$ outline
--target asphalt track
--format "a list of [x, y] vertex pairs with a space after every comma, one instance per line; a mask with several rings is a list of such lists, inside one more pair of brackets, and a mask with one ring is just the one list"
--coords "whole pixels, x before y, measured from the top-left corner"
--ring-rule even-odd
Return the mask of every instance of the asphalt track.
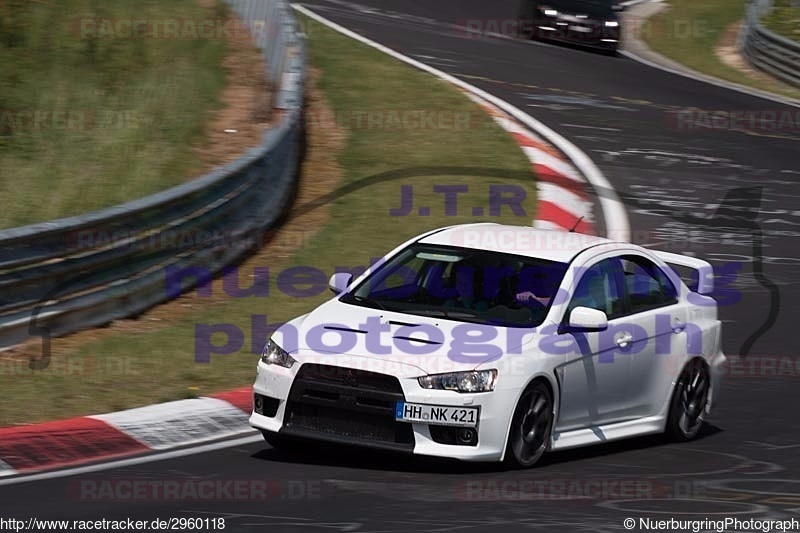
[[[506, 472], [496, 465], [472, 465], [323, 447], [287, 457], [260, 443], [92, 473], [0, 487], [0, 516], [68, 520], [114, 518], [226, 517], [226, 531], [486, 531], [490, 529], [560, 531], [621, 531], [624, 518], [800, 519], [800, 369], [794, 323], [800, 294], [800, 210], [796, 207], [800, 192], [800, 136], [796, 128], [777, 131], [699, 131], [676, 127], [668, 112], [680, 109], [798, 111], [782, 105], [656, 70], [625, 58], [611, 58], [578, 49], [470, 35], [454, 26], [471, 21], [514, 17], [512, 2], [467, 0], [335, 2], [320, 0], [305, 4], [326, 17], [368, 37], [465, 80], [525, 110], [581, 147], [598, 165], [626, 203], [635, 240], [678, 252], [694, 252], [720, 266], [734, 261], [742, 264], [722, 298], [720, 313], [725, 322], [724, 347], [728, 354], [751, 353], [727, 378], [719, 405], [700, 439], [683, 445], [648, 437], [593, 448], [550, 454], [538, 469]], [[106, 480], [115, 487], [132, 480], [180, 482], [187, 486], [205, 480], [269, 483], [269, 498], [225, 497], [211, 501], [117, 494], [93, 500], [91, 488]], [[753, 212], [717, 209], [728, 193], [752, 199]], [[772, 314], [777, 318], [764, 333], [758, 331]]]

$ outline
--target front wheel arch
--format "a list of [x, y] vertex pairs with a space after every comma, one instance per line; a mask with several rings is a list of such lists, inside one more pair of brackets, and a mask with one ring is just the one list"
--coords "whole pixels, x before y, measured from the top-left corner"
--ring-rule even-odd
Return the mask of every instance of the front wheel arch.
[[[558, 401], [558, 385], [553, 383], [549, 377], [545, 375], [537, 375], [531, 379], [522, 387], [514, 402], [506, 428], [502, 459], [504, 463], [513, 467], [517, 467], [528, 468], [534, 466], [541, 456], [549, 450], [555, 425]], [[531, 464], [523, 464], [519, 462], [511, 448], [512, 446], [512, 434], [522, 399], [533, 389], [540, 389], [545, 390], [549, 398], [550, 405], [548, 410], [550, 419], [549, 424], [549, 429], [544, 437], [543, 450], [538, 454], [536, 459]]]

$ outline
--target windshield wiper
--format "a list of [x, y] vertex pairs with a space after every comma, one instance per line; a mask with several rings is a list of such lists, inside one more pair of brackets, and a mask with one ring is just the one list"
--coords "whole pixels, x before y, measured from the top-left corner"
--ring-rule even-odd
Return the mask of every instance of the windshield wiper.
[[455, 310], [449, 312], [443, 309], [418, 309], [420, 310], [407, 311], [413, 314], [419, 314], [427, 316], [441, 316], [452, 320], [480, 324], [487, 324], [488, 321], [473, 313]]
[[371, 297], [365, 296], [355, 296], [354, 294], [353, 299], [360, 303], [365, 303], [369, 305], [375, 306], [384, 311], [389, 311], [382, 303], [375, 299]]

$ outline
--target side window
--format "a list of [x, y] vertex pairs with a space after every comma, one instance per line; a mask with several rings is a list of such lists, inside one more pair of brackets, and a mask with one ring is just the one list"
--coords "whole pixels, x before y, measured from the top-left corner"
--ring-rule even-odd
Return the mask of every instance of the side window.
[[621, 258], [624, 275], [626, 295], [630, 305], [630, 313], [633, 314], [673, 304], [678, 301], [676, 289], [665, 273], [654, 263], [648, 259], [640, 256], [625, 256]]
[[575, 289], [566, 316], [576, 307], [582, 306], [604, 311], [610, 320], [623, 315], [623, 299], [616, 280], [616, 275], [619, 271], [619, 264], [616, 259], [607, 259], [599, 262], [586, 270], [581, 277]]

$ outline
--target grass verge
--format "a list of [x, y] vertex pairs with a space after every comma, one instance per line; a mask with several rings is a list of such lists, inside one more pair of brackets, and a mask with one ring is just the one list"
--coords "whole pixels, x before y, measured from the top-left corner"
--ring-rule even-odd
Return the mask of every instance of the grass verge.
[[774, 82], [766, 76], [746, 76], [742, 71], [727, 64], [721, 60], [716, 52], [716, 48], [726, 37], [732, 26], [744, 18], [746, 4], [746, 0], [669, 0], [669, 8], [658, 13], [650, 21], [651, 26], [657, 28], [670, 28], [675, 31], [655, 32], [645, 32], [642, 36], [647, 45], [655, 51], [700, 72], [736, 83], [795, 98], [800, 98], [800, 91], [778, 82]]
[[[330, 296], [323, 284], [308, 297], [290, 296], [276, 286], [276, 279], [290, 267], [316, 267], [329, 276], [336, 267], [364, 267], [400, 242], [423, 231], [446, 225], [483, 220], [529, 225], [535, 213], [535, 186], [529, 163], [513, 139], [454, 87], [342, 36], [313, 21], [305, 20], [311, 63], [320, 74], [310, 96], [309, 153], [301, 185], [299, 208], [332, 191], [350, 192], [291, 220], [271, 243], [237, 269], [242, 286], [250, 287], [258, 268], [269, 267], [269, 296], [236, 298], [223, 297], [220, 280], [215, 281], [211, 298], [188, 294], [137, 319], [116, 324], [106, 329], [54, 340], [51, 368], [33, 374], [10, 355], [0, 359], [0, 373], [7, 401], [0, 404], [0, 426], [124, 409], [159, 402], [201, 395], [251, 384], [264, 335], [252, 329], [253, 321], [275, 324], [307, 312]], [[224, 324], [241, 332], [227, 355], [212, 355], [209, 363], [197, 363], [198, 326]], [[504, 206], [498, 216], [475, 218], [473, 207], [487, 207], [491, 185], [517, 185], [525, 191], [524, 216]], [[472, 170], [443, 175], [408, 177], [358, 188], [364, 178], [392, 170], [431, 166], [465, 166]], [[390, 217], [388, 212], [400, 204], [400, 192], [403, 185], [413, 185], [415, 205], [431, 207], [429, 216]], [[460, 195], [456, 214], [448, 214], [442, 194], [433, 192], [436, 185], [468, 185], [468, 192]], [[517, 173], [518, 180], [487, 177], [485, 168], [498, 168]], [[209, 338], [218, 347], [233, 339], [218, 332]], [[41, 402], [43, 391], [58, 402]], [[424, 112], [426, 120], [415, 120]]]
[[[174, 0], [170, 2], [115, 0], [59, 0], [54, 2], [11, 0], [0, 3], [0, 186], [4, 207], [0, 214], [0, 229], [78, 214], [135, 199], [174, 186], [202, 169], [193, 147], [204, 142], [206, 127], [214, 111], [220, 107], [219, 97], [227, 77], [222, 64], [228, 47], [226, 38], [204, 38], [188, 33], [185, 38], [173, 38], [161, 33], [165, 21], [183, 21], [187, 30], [189, 21], [220, 20], [228, 13], [222, 1]], [[149, 21], [143, 35], [131, 37], [132, 21]]]
[[772, 11], [764, 18], [763, 22], [765, 26], [776, 33], [792, 40], [800, 42], [800, 5], [796, 2], [792, 4], [791, 0], [775, 0]]

